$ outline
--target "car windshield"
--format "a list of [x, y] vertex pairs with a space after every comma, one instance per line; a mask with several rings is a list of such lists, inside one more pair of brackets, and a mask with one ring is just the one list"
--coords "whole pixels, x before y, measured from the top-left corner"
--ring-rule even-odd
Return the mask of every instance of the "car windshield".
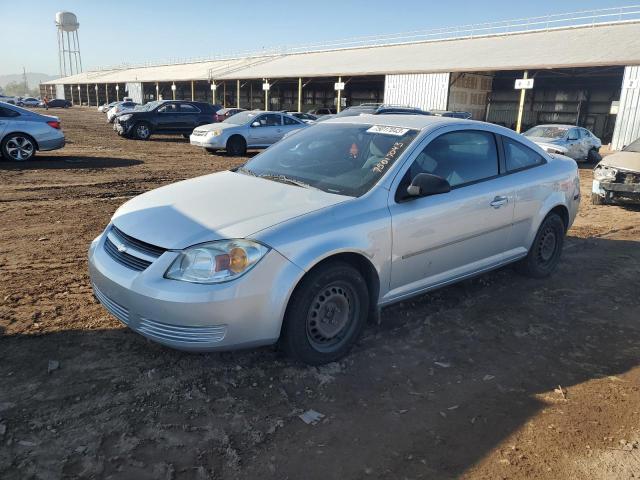
[[416, 137], [419, 131], [409, 128], [359, 124], [343, 124], [328, 123], [313, 126], [299, 131], [285, 138], [251, 160], [238, 171], [251, 175], [262, 176], [286, 183], [296, 182], [331, 193], [358, 197], [364, 194], [376, 184]]
[[633, 142], [623, 148], [623, 151], [640, 153], [640, 137]]
[[143, 105], [139, 105], [137, 109], [135, 110], [144, 111], [149, 111], [153, 110], [158, 106], [164, 102], [160, 101], [153, 101], [147, 103]]
[[523, 135], [528, 137], [551, 138], [556, 139], [563, 138], [566, 134], [569, 129], [565, 127], [549, 126], [538, 126], [532, 128], [524, 133]]
[[247, 111], [243, 111], [235, 114], [225, 119], [222, 123], [228, 123], [238, 125], [243, 125], [247, 123], [258, 115], [264, 112]]
[[336, 115], [336, 117], [343, 117], [356, 116], [362, 114], [370, 114], [375, 113], [377, 107], [371, 106], [362, 107], [358, 106], [356, 107], [351, 107], [344, 110]]

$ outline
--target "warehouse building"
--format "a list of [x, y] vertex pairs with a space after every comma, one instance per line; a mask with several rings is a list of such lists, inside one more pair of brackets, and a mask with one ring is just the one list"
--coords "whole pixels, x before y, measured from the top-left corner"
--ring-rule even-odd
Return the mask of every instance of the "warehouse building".
[[[640, 135], [640, 7], [616, 8], [391, 36], [359, 39], [329, 45], [185, 63], [94, 70], [41, 84], [41, 94], [70, 100], [75, 103], [94, 105], [128, 96], [141, 103], [157, 99], [190, 99], [254, 109], [306, 111], [321, 107], [344, 107], [368, 102], [403, 104], [430, 110], [463, 110], [473, 113], [473, 118], [516, 128], [520, 117], [523, 129], [539, 123], [565, 123], [585, 126], [617, 150]], [[526, 79], [527, 90], [515, 89], [516, 79]]]

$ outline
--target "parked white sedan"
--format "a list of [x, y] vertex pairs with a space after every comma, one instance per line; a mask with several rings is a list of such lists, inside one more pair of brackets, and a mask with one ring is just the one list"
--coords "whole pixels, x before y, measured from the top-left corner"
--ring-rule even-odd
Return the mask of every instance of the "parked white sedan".
[[190, 137], [190, 144], [201, 147], [211, 154], [219, 150], [225, 149], [229, 155], [236, 156], [244, 155], [248, 148], [265, 148], [275, 143], [291, 132], [309, 125], [290, 115], [278, 112], [258, 111], [242, 111], [220, 122], [201, 126], [194, 129]]
[[481, 122], [422, 115], [363, 115], [326, 120], [285, 138], [234, 171], [224, 171], [165, 186], [133, 198], [118, 209], [105, 231], [90, 244], [88, 268], [96, 297], [114, 316], [145, 337], [175, 348], [196, 351], [213, 351], [277, 343], [293, 356], [312, 365], [341, 359], [359, 338], [369, 317], [375, 317], [381, 307], [517, 261], [519, 271], [537, 278], [549, 276], [558, 265], [566, 232], [576, 216], [580, 195], [577, 165], [571, 158], [549, 154], [530, 141], [506, 128]]

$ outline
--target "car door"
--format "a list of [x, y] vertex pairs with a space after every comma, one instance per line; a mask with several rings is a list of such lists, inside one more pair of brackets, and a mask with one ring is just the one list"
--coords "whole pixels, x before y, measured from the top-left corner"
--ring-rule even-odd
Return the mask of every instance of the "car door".
[[0, 141], [1, 141], [5, 131], [7, 131], [8, 125], [12, 120], [19, 116], [18, 113], [8, 108], [0, 107]]
[[287, 115], [282, 115], [283, 123], [283, 128], [281, 133], [279, 136], [278, 140], [284, 137], [288, 133], [306, 126], [307, 125], [303, 122]]
[[[389, 297], [398, 297], [449, 282], [494, 266], [501, 262], [507, 249], [514, 209], [513, 188], [506, 176], [501, 176], [497, 143], [493, 132], [480, 129], [471, 130], [458, 127], [449, 127], [434, 138], [428, 138], [426, 145], [421, 146], [406, 172], [402, 174], [389, 204], [392, 220], [392, 266]], [[430, 173], [447, 179], [452, 187], [450, 192], [426, 197], [401, 199], [411, 181], [418, 173]]]
[[176, 127], [180, 130], [181, 133], [191, 133], [198, 125], [198, 118], [201, 112], [197, 107], [191, 104], [183, 103], [178, 105], [179, 121]]
[[156, 125], [155, 130], [158, 132], [173, 132], [177, 130], [180, 123], [180, 115], [178, 112], [178, 104], [174, 103], [166, 103], [158, 108], [156, 112]]
[[274, 143], [283, 135], [282, 130], [282, 117], [280, 114], [272, 113], [267, 113], [257, 116], [251, 124], [248, 135], [248, 146], [267, 146]]
[[578, 128], [571, 128], [567, 133], [567, 149], [568, 156], [575, 159], [579, 159], [584, 157], [583, 150], [583, 140], [581, 136], [580, 132]]

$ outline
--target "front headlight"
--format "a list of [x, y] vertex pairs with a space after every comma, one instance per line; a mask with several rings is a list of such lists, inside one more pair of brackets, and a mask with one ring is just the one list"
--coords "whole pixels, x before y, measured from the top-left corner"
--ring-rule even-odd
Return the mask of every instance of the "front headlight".
[[221, 134], [221, 130], [212, 130], [214, 131], [209, 131], [207, 135], [210, 136], [219, 136]]
[[254, 241], [238, 239], [240, 240], [221, 240], [191, 247], [181, 252], [171, 265], [165, 274], [165, 278], [195, 283], [219, 283], [229, 281], [241, 276], [253, 268], [270, 249], [265, 246]]
[[618, 172], [617, 169], [602, 165], [598, 165], [594, 170], [593, 175], [594, 179], [598, 181], [614, 181]]
[[121, 115], [118, 117], [119, 121], [127, 121], [133, 116], [130, 114], [124, 114], [126, 115]]

